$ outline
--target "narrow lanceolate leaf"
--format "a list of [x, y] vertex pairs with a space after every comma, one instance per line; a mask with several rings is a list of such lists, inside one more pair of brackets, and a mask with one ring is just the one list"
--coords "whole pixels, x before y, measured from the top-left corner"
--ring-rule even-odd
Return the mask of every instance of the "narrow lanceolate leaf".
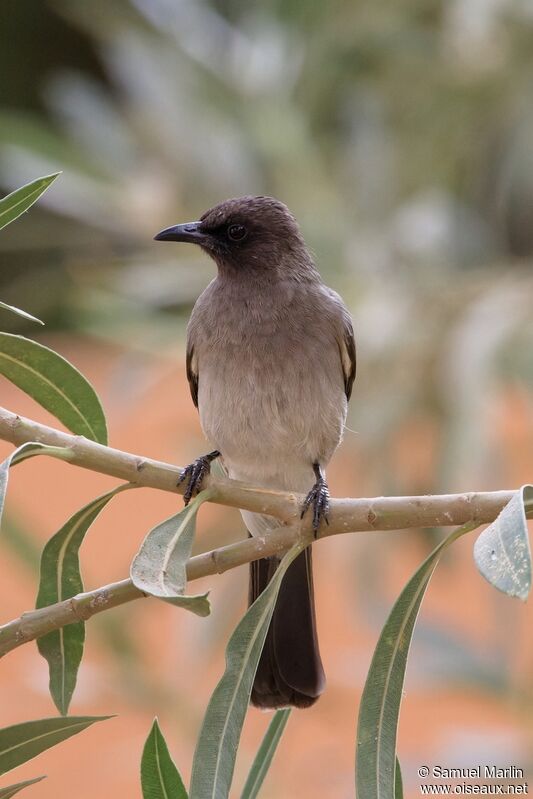
[[41, 781], [41, 780], [45, 779], [44, 775], [36, 778], [13, 784], [4, 788], [0, 788], [0, 799], [9, 799], [26, 787]]
[[69, 449], [60, 447], [50, 446], [38, 443], [29, 442], [22, 445], [12, 452], [9, 455], [0, 465], [0, 522], [1, 519], [7, 488], [10, 467], [21, 461], [38, 454], [43, 454], [62, 459], [67, 460], [71, 457], [72, 453]]
[[255, 758], [247, 778], [241, 797], [241, 799], [255, 799], [258, 795], [271, 763], [273, 757], [286, 725], [292, 708], [284, 708], [286, 709], [277, 710], [272, 719]]
[[202, 491], [190, 504], [178, 513], [158, 525], [148, 533], [132, 563], [130, 573], [134, 585], [142, 591], [170, 603], [189, 610], [201, 616], [209, 615], [210, 607], [207, 595], [189, 596], [184, 595], [186, 584], [186, 564], [190, 556], [194, 538], [196, 518], [199, 507], [209, 496], [209, 491]]
[[8, 310], [9, 311], [28, 320], [35, 322], [39, 324], [44, 325], [43, 321], [23, 310], [15, 306], [10, 305], [0, 301], [0, 309]]
[[141, 763], [141, 783], [143, 795], [143, 799], [187, 799], [187, 793], [180, 775], [171, 757], [165, 740], [156, 719], [144, 746]]
[[356, 763], [356, 794], [359, 799], [395, 799], [396, 740], [400, 706], [408, 654], [419, 609], [430, 579], [443, 551], [459, 537], [475, 528], [478, 524], [470, 523], [454, 531], [436, 547], [411, 578], [399, 596], [385, 624], [376, 647], [366, 681], [360, 705], [357, 736]]
[[211, 698], [204, 718], [194, 757], [190, 790], [190, 799], [225, 799], [229, 796], [238, 745], [247, 709], [253, 682], [282, 579], [289, 565], [302, 550], [304, 545], [297, 544], [285, 555], [269, 585], [248, 610], [237, 626], [230, 639], [226, 651], [226, 669]]
[[14, 191], [0, 200], [0, 230], [13, 221], [30, 208], [33, 204], [47, 189], [60, 173], [59, 172], [35, 180]]
[[59, 717], [47, 718], [23, 723], [0, 729], [0, 775], [30, 760], [45, 750], [82, 731], [94, 723], [111, 718], [110, 716], [91, 717], [87, 716], [77, 717], [73, 716], [68, 718]]
[[72, 432], [103, 444], [107, 444], [107, 430], [104, 412], [95, 391], [82, 374], [63, 357], [46, 347], [22, 336], [5, 333], [0, 333], [0, 373], [24, 391], [47, 410], [55, 416]]
[[395, 766], [395, 782], [394, 799], [403, 799], [403, 782], [400, 764], [398, 757], [396, 757]]
[[502, 510], [496, 520], [481, 533], [474, 545], [474, 557], [478, 570], [491, 584], [504, 593], [526, 600], [530, 592], [532, 576], [531, 555], [526, 517], [526, 506], [533, 508], [533, 486], [527, 485], [516, 492], [510, 501]]
[[[72, 597], [83, 590], [83, 586], [79, 563], [79, 548], [89, 528], [99, 514], [115, 494], [132, 487], [131, 483], [118, 487], [93, 501], [72, 516], [60, 530], [48, 541], [41, 556], [40, 581], [36, 607], [41, 608]], [[78, 622], [53, 631], [38, 639], [37, 644], [40, 654], [47, 660], [49, 667], [49, 689], [54, 702], [60, 713], [66, 715], [75, 688], [79, 666], [82, 658], [85, 634], [85, 626], [83, 622]]]

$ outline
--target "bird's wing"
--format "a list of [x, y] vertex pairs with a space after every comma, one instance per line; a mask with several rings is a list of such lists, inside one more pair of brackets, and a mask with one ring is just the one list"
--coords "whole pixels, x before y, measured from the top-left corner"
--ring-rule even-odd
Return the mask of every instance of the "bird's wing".
[[186, 360], [186, 373], [189, 384], [191, 396], [195, 407], [198, 408], [198, 366], [197, 361], [194, 355], [194, 349], [190, 341], [187, 343]]
[[343, 323], [342, 336], [338, 340], [344, 377], [344, 383], [347, 400], [350, 400], [354, 380], [356, 373], [356, 352], [355, 341], [352, 323], [347, 312], [343, 316]]
[[328, 312], [335, 328], [335, 336], [338, 344], [344, 378], [344, 387], [347, 400], [351, 398], [352, 389], [356, 373], [356, 350], [354, 334], [351, 318], [349, 313], [340, 295], [332, 289], [328, 287], [321, 288], [326, 294], [328, 298]]

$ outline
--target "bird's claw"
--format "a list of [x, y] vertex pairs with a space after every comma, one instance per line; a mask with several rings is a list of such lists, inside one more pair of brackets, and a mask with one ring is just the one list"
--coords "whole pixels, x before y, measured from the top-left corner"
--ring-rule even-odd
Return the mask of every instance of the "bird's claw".
[[314, 538], [317, 538], [318, 530], [322, 520], [329, 524], [328, 516], [329, 506], [329, 490], [326, 481], [320, 477], [311, 489], [303, 503], [300, 518], [302, 519], [310, 506], [312, 506], [313, 512], [313, 517], [312, 522]]
[[183, 497], [185, 506], [187, 506], [192, 498], [200, 493], [204, 479], [210, 473], [211, 463], [220, 454], [218, 451], [198, 458], [182, 470], [177, 485], [181, 485], [187, 479], [187, 485]]

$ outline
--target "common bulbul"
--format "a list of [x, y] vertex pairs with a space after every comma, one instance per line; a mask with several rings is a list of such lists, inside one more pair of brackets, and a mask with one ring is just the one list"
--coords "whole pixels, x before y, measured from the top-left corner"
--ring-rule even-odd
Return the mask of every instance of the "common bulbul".
[[[187, 329], [186, 370], [193, 402], [198, 407], [202, 429], [215, 449], [183, 469], [182, 479], [186, 481], [185, 504], [198, 492], [214, 458], [220, 458], [229, 477], [269, 488], [308, 492], [302, 507], [302, 517], [309, 508], [315, 533], [328, 516], [329, 493], [324, 470], [342, 437], [356, 366], [354, 336], [350, 316], [340, 296], [323, 283], [292, 214], [282, 202], [268, 196], [246, 196], [225, 201], [204, 213], [199, 221], [171, 226], [158, 233], [155, 240], [197, 243], [214, 261], [219, 271], [196, 302]], [[282, 582], [253, 685], [251, 702], [259, 708], [309, 707], [324, 690], [325, 680], [316, 633], [311, 554], [309, 546], [290, 566]], [[250, 563], [249, 603], [253, 602], [266, 587], [280, 560], [274, 556]], [[281, 524], [272, 517], [241, 510], [250, 535], [264, 535]]]

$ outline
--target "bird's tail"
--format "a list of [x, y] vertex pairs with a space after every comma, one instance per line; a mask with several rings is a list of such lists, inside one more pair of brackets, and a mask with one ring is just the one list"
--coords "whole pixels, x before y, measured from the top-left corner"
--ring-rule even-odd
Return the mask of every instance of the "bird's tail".
[[[306, 708], [315, 702], [325, 687], [325, 678], [318, 646], [315, 617], [311, 552], [311, 547], [307, 547], [290, 565], [280, 587], [278, 596], [255, 677], [251, 695], [252, 704], [260, 708], [277, 708], [287, 706]], [[274, 557], [258, 560], [250, 564], [249, 604], [255, 601], [271, 580], [279, 563], [279, 559]]]

